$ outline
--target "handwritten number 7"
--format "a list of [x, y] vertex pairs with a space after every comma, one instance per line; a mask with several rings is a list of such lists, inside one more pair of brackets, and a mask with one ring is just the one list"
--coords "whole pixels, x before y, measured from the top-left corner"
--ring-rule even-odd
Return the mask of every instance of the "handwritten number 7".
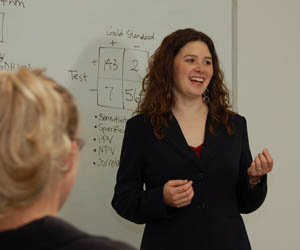
[[112, 92], [114, 88], [115, 87], [110, 87], [106, 86], [105, 89], [110, 89], [109, 96], [109, 100], [112, 101]]

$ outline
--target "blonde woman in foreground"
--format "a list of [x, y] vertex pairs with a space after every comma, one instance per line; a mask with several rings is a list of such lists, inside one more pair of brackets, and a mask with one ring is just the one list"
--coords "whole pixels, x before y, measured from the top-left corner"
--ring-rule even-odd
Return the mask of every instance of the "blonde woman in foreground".
[[0, 235], [1, 249], [29, 249], [33, 250], [40, 249], [58, 249], [62, 250], [73, 249], [121, 249], [128, 250], [133, 249], [125, 244], [102, 237], [92, 236], [77, 229], [70, 224], [56, 217], [57, 213], [70, 193], [77, 173], [77, 165], [79, 152], [83, 145], [83, 141], [77, 137], [78, 121], [78, 112], [73, 97], [65, 88], [43, 74], [41, 70], [31, 70], [23, 68], [16, 73], [0, 72]]

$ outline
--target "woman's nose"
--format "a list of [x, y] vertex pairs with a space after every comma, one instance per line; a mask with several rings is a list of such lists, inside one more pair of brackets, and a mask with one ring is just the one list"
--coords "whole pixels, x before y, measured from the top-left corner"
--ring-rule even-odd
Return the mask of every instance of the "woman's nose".
[[203, 73], [205, 70], [203, 66], [204, 65], [199, 64], [197, 66], [196, 64], [195, 70], [196, 72]]

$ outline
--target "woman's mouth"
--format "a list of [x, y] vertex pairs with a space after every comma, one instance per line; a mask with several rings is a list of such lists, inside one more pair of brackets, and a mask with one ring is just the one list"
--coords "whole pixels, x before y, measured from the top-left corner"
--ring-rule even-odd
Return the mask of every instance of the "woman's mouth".
[[204, 82], [205, 78], [201, 77], [189, 77], [189, 80], [193, 82], [193, 83], [200, 84], [198, 83], [202, 84]]

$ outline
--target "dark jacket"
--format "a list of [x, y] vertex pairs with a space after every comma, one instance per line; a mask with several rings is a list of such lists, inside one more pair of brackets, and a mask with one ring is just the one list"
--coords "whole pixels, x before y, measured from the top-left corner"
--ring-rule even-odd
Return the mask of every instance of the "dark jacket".
[[[245, 118], [239, 115], [232, 116], [231, 121], [235, 130], [235, 134], [231, 136], [226, 133], [225, 126], [221, 124], [216, 124], [214, 136], [207, 128], [211, 121], [209, 114], [207, 118], [204, 145], [199, 159], [190, 147], [189, 147], [175, 118], [170, 121], [166, 135], [162, 140], [158, 140], [154, 137], [151, 125], [144, 116], [138, 115], [127, 121], [120, 162], [112, 205], [119, 215], [135, 223], [146, 223], [141, 246], [141, 250], [221, 250], [247, 250], [251, 249], [243, 221], [240, 213], [249, 213], [257, 209], [264, 201], [267, 191], [266, 175], [262, 178], [262, 182], [252, 190], [249, 185], [247, 171], [252, 161], [252, 157], [249, 147], [246, 122]], [[187, 179], [193, 181], [194, 196], [190, 205], [182, 208], [175, 208], [166, 206], [163, 200], [163, 185], [170, 179]]]
[[120, 242], [113, 241], [105, 237], [99, 237], [90, 235], [79, 230], [70, 224], [60, 219], [53, 217], [44, 217], [16, 229], [0, 232], [0, 236], [1, 250], [74, 250], [134, 250], [129, 246]]

